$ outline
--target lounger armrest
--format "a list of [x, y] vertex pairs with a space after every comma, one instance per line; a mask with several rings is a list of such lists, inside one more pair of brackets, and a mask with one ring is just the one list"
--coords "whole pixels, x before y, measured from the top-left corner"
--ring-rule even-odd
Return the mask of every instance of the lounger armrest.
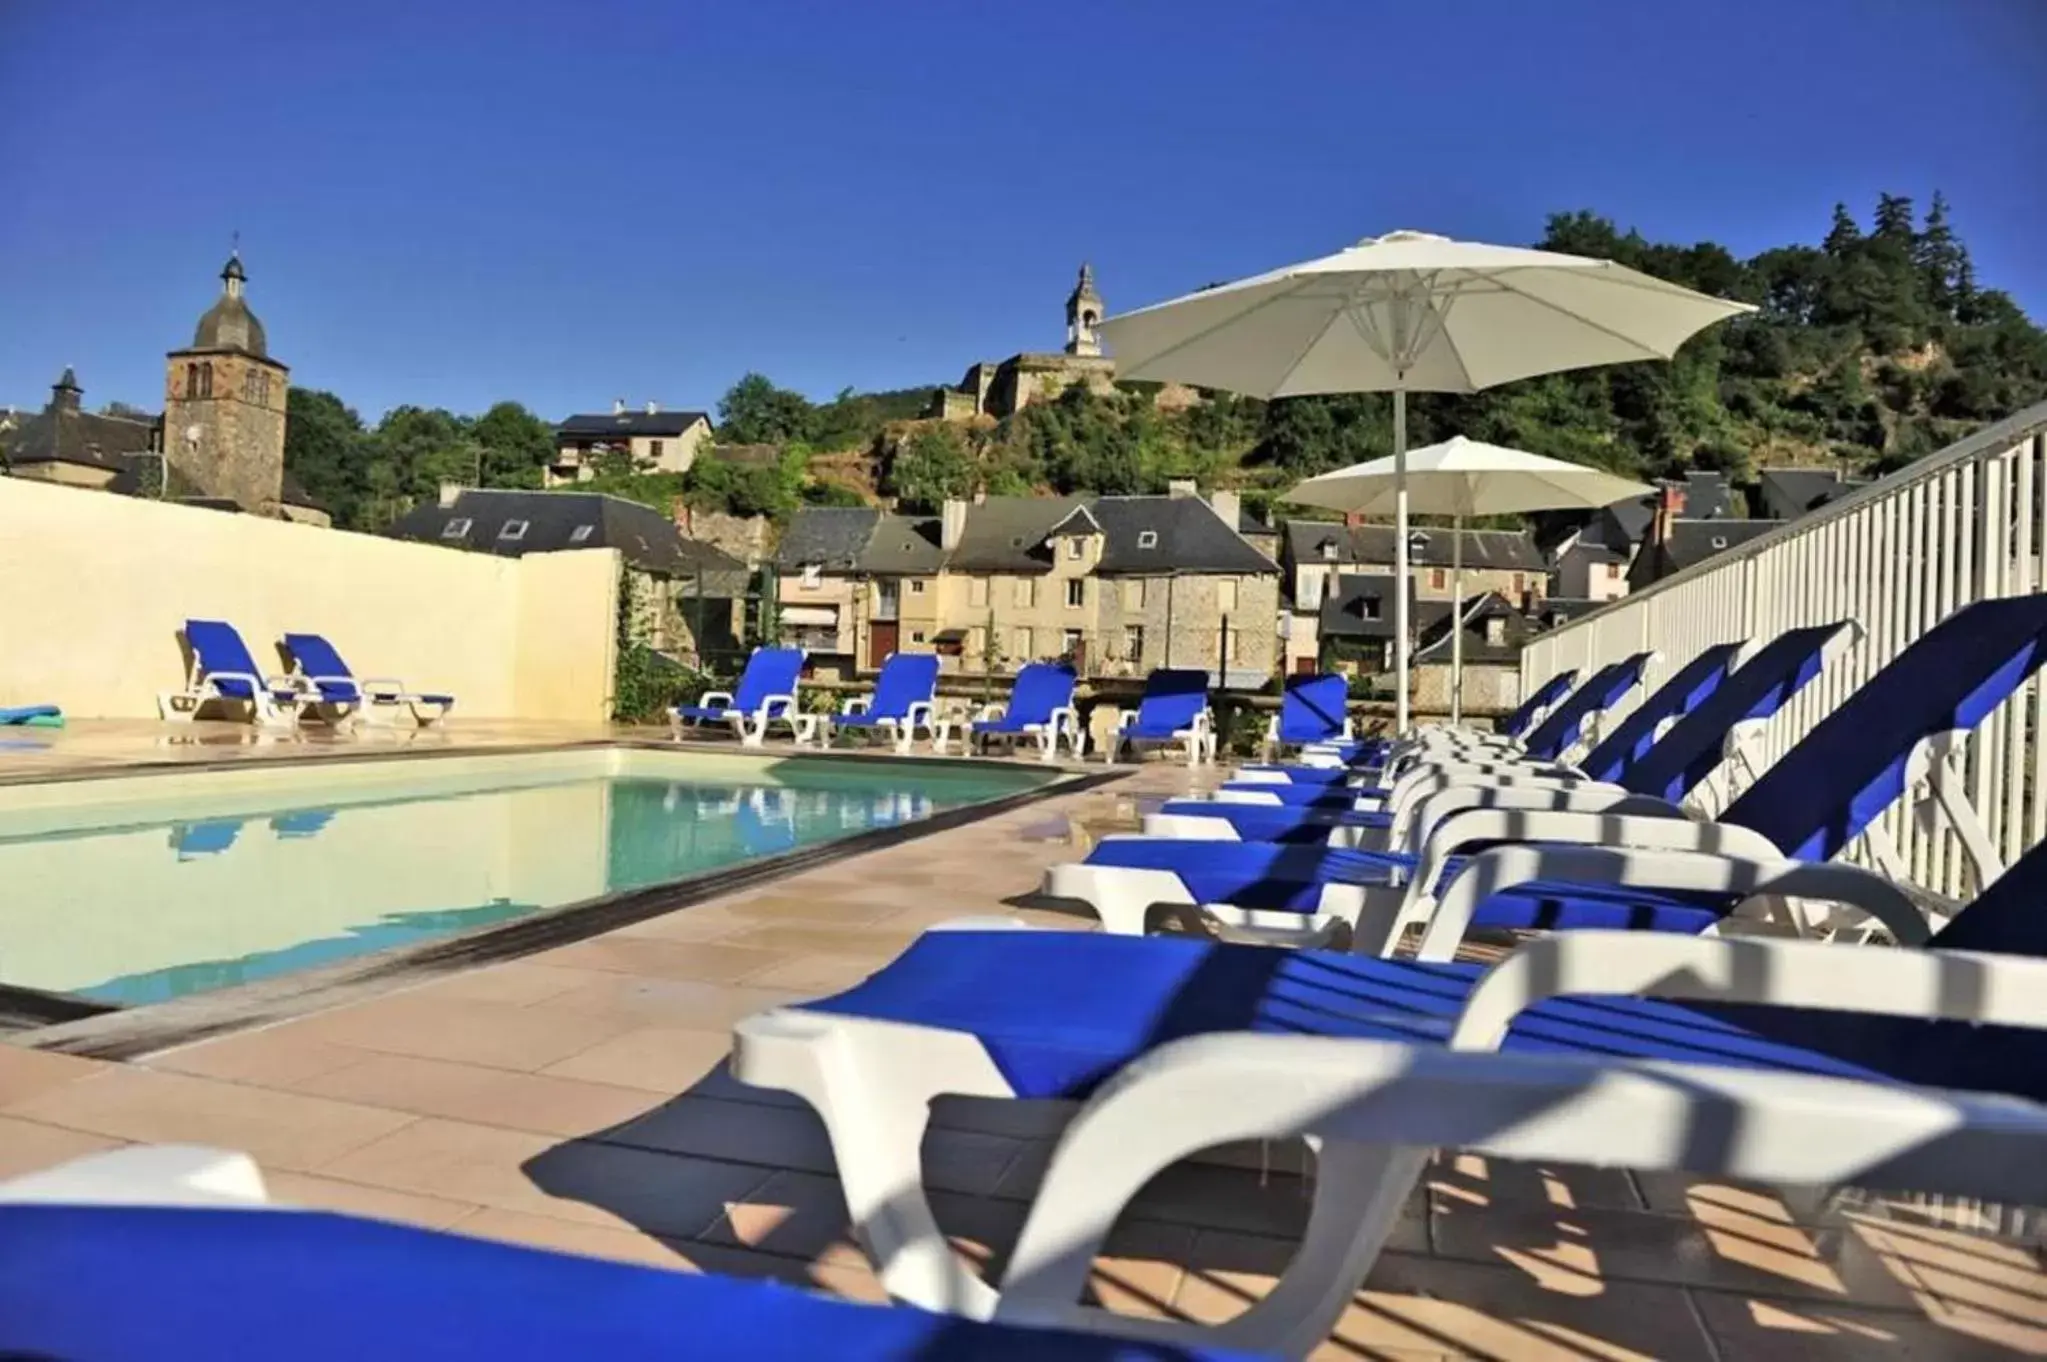
[[784, 717], [787, 713], [795, 710], [797, 701], [793, 694], [769, 695], [762, 700], [758, 713], [761, 718], [768, 720]]
[[[1787, 1006], [2034, 1028], [2047, 1027], [2047, 960], [1955, 950], [1934, 951], [1846, 947], [1826, 942], [1749, 938], [1719, 938], [1583, 929], [1531, 940], [1486, 973], [1473, 988], [1450, 1041], [1456, 1048], [1495, 1049], [1518, 1013], [1547, 998], [1571, 995], [1619, 995]], [[1877, 878], [1855, 866], [1828, 866], [1832, 869]]]
[[983, 704], [972, 716], [972, 722], [991, 722], [1004, 717], [1007, 711], [1007, 706], [1005, 702], [991, 701]]
[[707, 691], [700, 696], [697, 703], [698, 707], [707, 708], [728, 708], [732, 705], [734, 698], [733, 693], [728, 691]]
[[1547, 785], [1533, 782], [1525, 785], [1464, 785], [1448, 787], [1425, 798], [1416, 807], [1413, 819], [1415, 848], [1423, 853], [1446, 820], [1467, 811], [1480, 809], [1628, 814], [1682, 818], [1686, 816], [1678, 805], [1628, 791], [1625, 787], [1599, 782]]
[[872, 696], [859, 696], [847, 699], [842, 702], [840, 713], [842, 717], [865, 713], [872, 706]]
[[[393, 678], [366, 678], [354, 680], [354, 684], [365, 694], [399, 696], [409, 693], [403, 681]], [[331, 680], [346, 681], [351, 678], [314, 678], [316, 684], [322, 680]]]
[[935, 711], [935, 701], [919, 700], [911, 703], [905, 708], [904, 723], [905, 727], [913, 728], [919, 726], [930, 727], [934, 723]]
[[[1656, 891], [1722, 893], [1747, 898], [1768, 894], [1824, 899], [1860, 910], [1886, 927], [1902, 945], [1921, 945], [1931, 936], [1924, 913], [1890, 881], [1850, 866], [1787, 860], [1777, 856], [1658, 848], [1652, 846], [1621, 849], [1611, 847], [1536, 845], [1496, 848], [1471, 858], [1435, 902], [1416, 958], [1427, 960], [1451, 960], [1481, 902], [1495, 894], [1539, 880]], [[1612, 835], [1628, 840], [1669, 837], [1705, 826], [1666, 819], [1605, 819], [1598, 815], [1520, 815], [1640, 825]], [[1729, 846], [1754, 845], [1756, 833], [1716, 826], [1717, 831]]]
[[1077, 733], [1081, 729], [1078, 708], [1069, 704], [1052, 709], [1048, 716], [1048, 724], [1056, 728], [1063, 719], [1066, 723], [1069, 732]]
[[253, 673], [215, 670], [206, 672], [201, 679], [201, 684], [212, 685], [216, 690], [218, 681], [227, 680], [245, 682], [260, 694], [279, 689], [298, 690], [297, 681], [291, 678], [282, 678], [282, 686], [273, 680]]
[[1279, 713], [1275, 712], [1268, 719], [1264, 741], [1270, 745], [1276, 745], [1279, 741], [1281, 717]]

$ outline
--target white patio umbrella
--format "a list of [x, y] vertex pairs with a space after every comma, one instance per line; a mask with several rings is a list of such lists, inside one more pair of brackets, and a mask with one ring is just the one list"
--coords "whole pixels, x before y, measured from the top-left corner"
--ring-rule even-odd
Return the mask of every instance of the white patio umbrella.
[[1453, 517], [1453, 597], [1451, 722], [1461, 722], [1463, 522], [1469, 517], [1549, 510], [1592, 509], [1653, 493], [1653, 488], [1598, 469], [1459, 437], [1406, 453], [1404, 474], [1397, 457], [1372, 460], [1309, 478], [1283, 496], [1296, 503], [1369, 515], [1397, 515], [1404, 496], [1408, 512]]
[[[1452, 240], [1420, 232], [1396, 231], [1327, 256], [1111, 318], [1101, 328], [1114, 351], [1119, 379], [1175, 381], [1266, 398], [1364, 391], [1393, 391], [1398, 578], [1407, 579], [1407, 500], [1398, 490], [1406, 462], [1406, 392], [1471, 392], [1534, 375], [1611, 363], [1670, 357], [1688, 337], [1713, 322], [1754, 309], [1677, 286], [1605, 260]], [[1396, 728], [1405, 732], [1408, 718], [1407, 592], [1396, 590]]]

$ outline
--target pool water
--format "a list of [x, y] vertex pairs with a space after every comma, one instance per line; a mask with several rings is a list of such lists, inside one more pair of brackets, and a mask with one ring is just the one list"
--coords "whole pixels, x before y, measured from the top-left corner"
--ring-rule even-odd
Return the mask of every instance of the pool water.
[[660, 884], [1030, 789], [1050, 776], [1038, 771], [613, 749], [578, 749], [557, 753], [359, 762], [0, 787], [0, 983], [131, 1006], [242, 984], [387, 948], [414, 944], [617, 892]]

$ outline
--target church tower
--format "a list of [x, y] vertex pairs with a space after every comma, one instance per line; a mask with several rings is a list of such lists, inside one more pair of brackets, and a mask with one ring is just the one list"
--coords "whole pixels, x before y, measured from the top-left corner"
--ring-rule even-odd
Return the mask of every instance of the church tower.
[[243, 298], [247, 275], [237, 253], [223, 266], [221, 295], [199, 321], [191, 347], [168, 353], [163, 436], [164, 452], [170, 465], [209, 496], [231, 498], [252, 514], [282, 515], [284, 441], [288, 369], [268, 355], [264, 329]]
[[1101, 356], [1101, 346], [1097, 328], [1104, 315], [1104, 307], [1100, 295], [1096, 292], [1090, 265], [1085, 263], [1081, 266], [1077, 284], [1066, 302], [1067, 339], [1064, 351], [1070, 355], [1092, 357]]

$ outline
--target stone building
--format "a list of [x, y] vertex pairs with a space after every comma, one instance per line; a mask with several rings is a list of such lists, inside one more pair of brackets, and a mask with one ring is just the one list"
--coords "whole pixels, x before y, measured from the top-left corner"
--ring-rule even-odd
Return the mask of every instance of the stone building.
[[1102, 354], [1098, 327], [1106, 313], [1089, 265], [1083, 264], [1076, 284], [1065, 304], [1066, 343], [1062, 353], [1022, 352], [999, 362], [982, 361], [970, 366], [958, 386], [938, 389], [926, 414], [931, 418], [962, 419], [980, 416], [1002, 419], [1035, 401], [1050, 401], [1077, 384], [1103, 394], [1113, 390], [1115, 362]]
[[867, 508], [807, 508], [796, 515], [777, 552], [783, 639], [809, 648], [816, 664], [839, 671], [872, 670], [891, 651], [936, 652], [949, 673], [1008, 673], [1035, 659], [1069, 658], [1084, 676], [1130, 676], [1163, 666], [1204, 667], [1234, 686], [1262, 685], [1277, 663], [1278, 567], [1237, 533], [1238, 498], [1226, 492], [1204, 502], [1189, 484], [1177, 484], [1169, 496], [1062, 498], [1001, 497], [947, 502], [940, 517], [910, 517]]
[[163, 450], [170, 468], [214, 497], [231, 501], [248, 512], [282, 518], [296, 518], [284, 492], [284, 445], [289, 369], [268, 353], [265, 331], [244, 297], [247, 276], [237, 253], [221, 269], [222, 293], [197, 324], [192, 345], [167, 355]]

